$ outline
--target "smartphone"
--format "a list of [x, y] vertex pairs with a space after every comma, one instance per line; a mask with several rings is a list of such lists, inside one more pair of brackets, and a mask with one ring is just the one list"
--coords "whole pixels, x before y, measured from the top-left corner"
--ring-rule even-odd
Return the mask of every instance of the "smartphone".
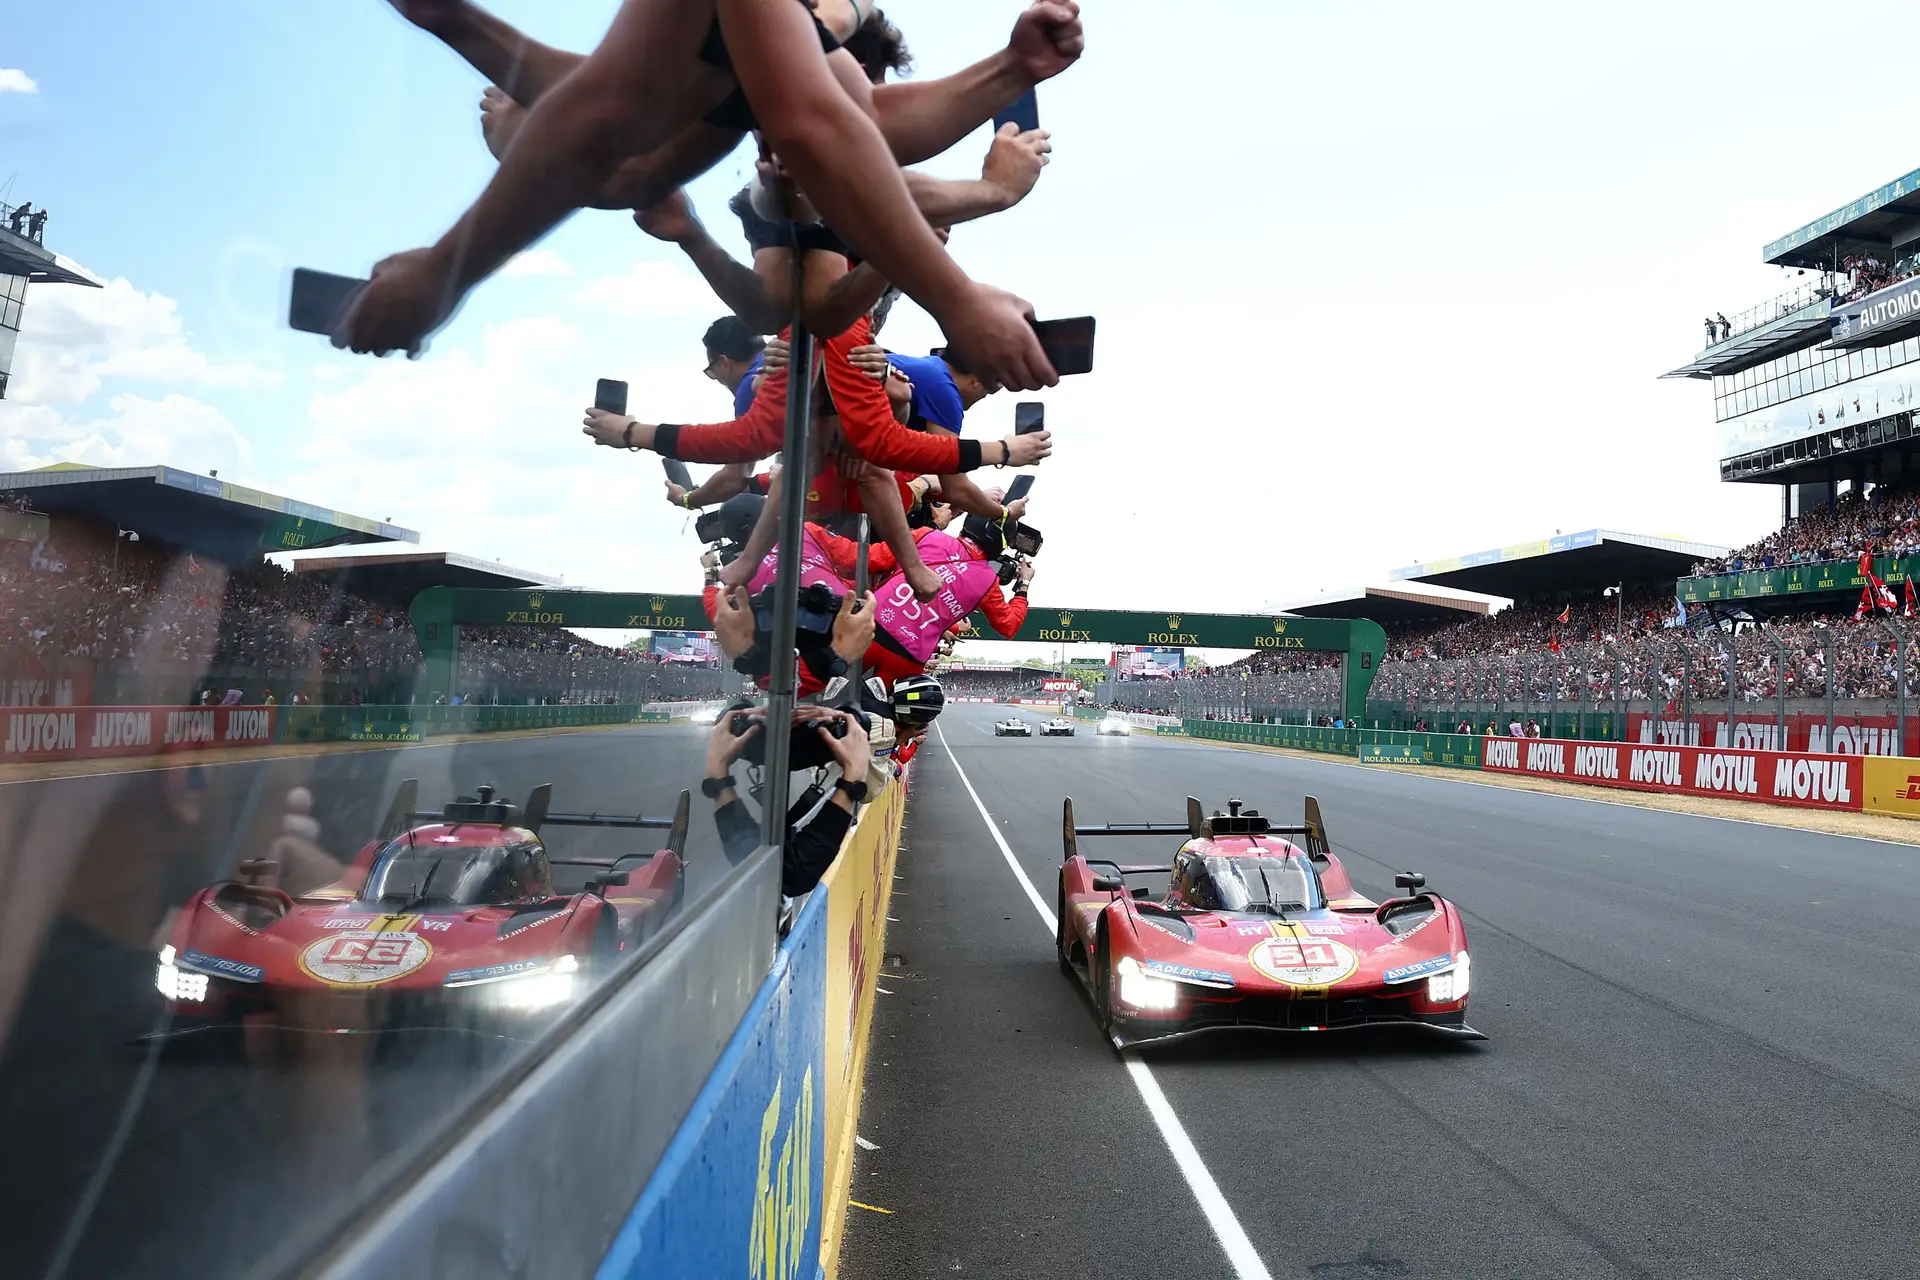
[[1031, 88], [993, 117], [996, 134], [1007, 122], [1016, 123], [1022, 132], [1039, 129], [1036, 90]]
[[1065, 376], [1089, 373], [1092, 369], [1095, 328], [1095, 320], [1091, 315], [1066, 319], [1030, 322], [1058, 375]]
[[628, 386], [626, 382], [607, 379], [598, 379], [596, 386], [594, 408], [618, 415], [625, 415], [627, 411]]
[[684, 462], [677, 459], [663, 458], [662, 463], [667, 478], [673, 483], [688, 491], [696, 487]]
[[368, 279], [341, 276], [305, 268], [294, 268], [289, 300], [288, 323], [293, 330], [330, 336], [360, 290], [369, 283]]
[[1030, 491], [1035, 477], [1030, 474], [1021, 474], [1015, 478], [1006, 490], [1003, 505], [1007, 505], [1026, 497]]
[[1026, 434], [1045, 430], [1045, 406], [1043, 402], [1016, 402], [1014, 419], [1016, 435]]

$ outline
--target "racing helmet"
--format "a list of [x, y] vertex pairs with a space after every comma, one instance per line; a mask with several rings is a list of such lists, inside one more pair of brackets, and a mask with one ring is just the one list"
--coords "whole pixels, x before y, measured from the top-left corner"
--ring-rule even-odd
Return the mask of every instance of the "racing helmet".
[[898, 725], [923, 725], [931, 723], [940, 713], [944, 705], [944, 692], [939, 680], [925, 674], [914, 674], [895, 681], [892, 690], [893, 717]]

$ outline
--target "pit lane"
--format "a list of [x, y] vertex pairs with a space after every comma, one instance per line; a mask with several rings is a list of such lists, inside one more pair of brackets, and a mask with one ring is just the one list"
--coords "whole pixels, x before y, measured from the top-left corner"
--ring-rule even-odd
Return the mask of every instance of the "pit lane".
[[1117, 1056], [1101, 1041], [1083, 996], [1056, 968], [1047, 931], [990, 837], [953, 764], [957, 760], [1037, 891], [1051, 902], [1059, 858], [1059, 799], [1072, 793], [1081, 822], [1177, 818], [1188, 792], [1215, 806], [1231, 794], [1289, 819], [1307, 791], [1320, 797], [1334, 845], [1363, 893], [1388, 897], [1394, 870], [1415, 869], [1465, 910], [1475, 963], [1471, 1021], [1493, 1040], [1459, 1047], [1388, 1036], [1206, 1038], [1142, 1055], [1266, 1269], [1274, 1277], [1717, 1277], [1908, 1276], [1914, 1255], [1908, 1214], [1920, 1153], [1909, 1137], [1920, 1103], [1920, 1020], [1909, 981], [1919, 853], [1914, 848], [1151, 738], [993, 739], [992, 707], [955, 707], [941, 720], [954, 759], [935, 741], [920, 753], [893, 902], [861, 1119], [851, 1209], [841, 1275], [1236, 1275]]
[[[520, 1049], [514, 1041], [420, 1031], [385, 1038], [375, 1053], [316, 1044], [298, 1060], [275, 1066], [248, 1065], [222, 1046], [175, 1042], [156, 1055], [128, 1043], [155, 1026], [154, 957], [145, 939], [158, 913], [245, 858], [263, 856], [276, 832], [288, 787], [311, 787], [325, 848], [344, 858], [370, 837], [397, 782], [416, 776], [425, 807], [489, 781], [517, 800], [542, 781], [555, 783], [554, 809], [667, 816], [681, 787], [695, 788], [686, 880], [688, 905], [710, 890], [727, 871], [706, 803], [697, 792], [705, 730], [675, 725], [216, 765], [0, 785], [0, 834], [18, 849], [42, 852], [50, 866], [16, 858], [3, 896], [7, 979], [26, 986], [0, 1058], [0, 1126], [11, 1154], [0, 1177], [10, 1276], [199, 1276], [243, 1275], [300, 1225], [330, 1213], [379, 1160], [430, 1132]], [[555, 857], [610, 857], [639, 848], [630, 832], [555, 829], [549, 841]], [[28, 941], [35, 917], [55, 920], [37, 946]], [[590, 872], [556, 869], [565, 890]], [[63, 891], [59, 883], [70, 860], [78, 865]]]

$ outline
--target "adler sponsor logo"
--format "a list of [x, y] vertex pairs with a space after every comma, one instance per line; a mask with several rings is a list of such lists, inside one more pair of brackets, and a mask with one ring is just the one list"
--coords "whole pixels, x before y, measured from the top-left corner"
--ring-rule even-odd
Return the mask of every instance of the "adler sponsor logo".
[[151, 712], [95, 712], [89, 746], [97, 749], [139, 747], [151, 745]]
[[1618, 780], [1618, 750], [1610, 746], [1583, 746], [1576, 748], [1574, 753], [1573, 774], [1578, 777]]
[[1784, 758], [1776, 763], [1773, 791], [1775, 798], [1802, 800], [1817, 800], [1833, 803], [1849, 803], [1852, 799], [1849, 774], [1849, 762], [1842, 760], [1816, 760]]
[[1484, 762], [1487, 767], [1494, 768], [1519, 769], [1519, 742], [1511, 740], [1492, 739], [1485, 744]]
[[266, 709], [237, 709], [229, 712], [225, 737], [228, 741], [264, 741], [271, 737], [271, 715]]
[[5, 751], [9, 754], [25, 754], [75, 749], [76, 744], [76, 713], [70, 712], [9, 714]]
[[1695, 789], [1738, 794], [1758, 794], [1755, 757], [1702, 752], [1696, 759], [1694, 783]]
[[1655, 785], [1682, 786], [1681, 756], [1678, 751], [1636, 749], [1632, 753], [1629, 766], [1629, 781]]
[[163, 742], [168, 745], [179, 744], [210, 743], [215, 740], [215, 715], [212, 709], [169, 712]]
[[1529, 742], [1527, 750], [1527, 772], [1565, 774], [1565, 748], [1563, 744], [1544, 742]]

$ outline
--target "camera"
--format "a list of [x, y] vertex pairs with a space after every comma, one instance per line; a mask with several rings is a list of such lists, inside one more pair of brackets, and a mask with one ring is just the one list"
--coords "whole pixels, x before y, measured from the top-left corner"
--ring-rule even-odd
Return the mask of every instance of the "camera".
[[[832, 632], [842, 598], [824, 583], [813, 583], [799, 588], [794, 635], [795, 652], [804, 664], [823, 681], [841, 673], [845, 664], [832, 650]], [[753, 647], [734, 660], [734, 670], [755, 679], [769, 675], [770, 641], [774, 624], [773, 599], [777, 584], [770, 584], [751, 599], [756, 634]]]
[[765, 496], [744, 492], [728, 499], [715, 509], [698, 513], [693, 526], [700, 541], [714, 546], [722, 564], [729, 564], [739, 557], [751, 535], [765, 502]]
[[1006, 545], [1009, 550], [1022, 556], [1032, 557], [1038, 554], [1043, 544], [1043, 537], [1040, 531], [1022, 522], [1017, 522], [1006, 532]]
[[[832, 753], [816, 732], [816, 727], [824, 725], [833, 738], [844, 739], [847, 733], [846, 721], [836, 719], [829, 723], [804, 721], [790, 726], [789, 763], [792, 770], [799, 771], [822, 767], [832, 762]], [[764, 767], [766, 735], [764, 731], [748, 743], [742, 752], [742, 758], [752, 765]], [[723, 719], [736, 711], [754, 709], [758, 704], [742, 697], [726, 709]], [[752, 727], [750, 721], [743, 717], [731, 722], [731, 730], [735, 736], [742, 736]], [[856, 717], [864, 730], [872, 732], [872, 716], [861, 710], [850, 710], [849, 715]]]

